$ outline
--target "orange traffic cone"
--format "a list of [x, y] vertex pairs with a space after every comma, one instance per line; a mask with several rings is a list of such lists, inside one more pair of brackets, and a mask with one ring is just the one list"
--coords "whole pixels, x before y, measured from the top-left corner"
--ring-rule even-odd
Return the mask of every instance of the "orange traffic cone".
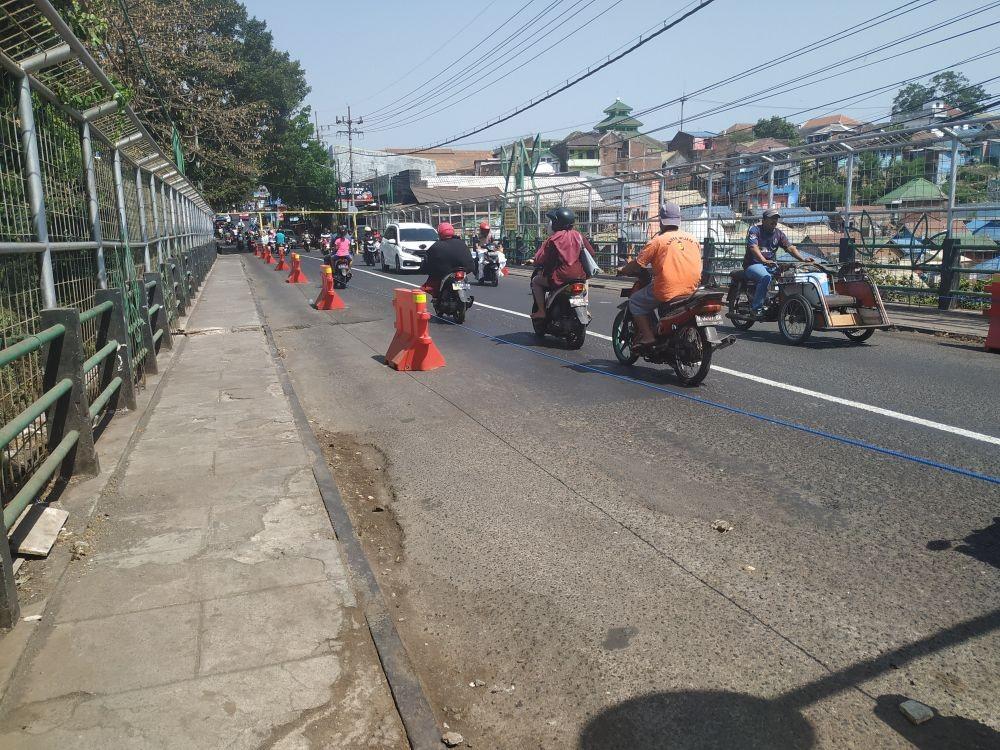
[[331, 267], [327, 265], [321, 266], [322, 280], [322, 286], [320, 294], [315, 301], [313, 307], [318, 310], [331, 310], [344, 309], [345, 305], [341, 298], [334, 292], [333, 272]]
[[395, 289], [393, 302], [396, 313], [395, 334], [385, 356], [386, 364], [399, 371], [423, 371], [435, 369], [445, 365], [445, 359], [432, 340], [429, 331], [430, 314], [426, 310], [427, 294], [422, 290]]
[[285, 252], [284, 247], [279, 247], [279, 261], [274, 270], [277, 271], [284, 271], [288, 270], [288, 266], [285, 262]]
[[301, 263], [299, 254], [295, 253], [292, 253], [291, 258], [291, 271], [285, 283], [300, 284], [308, 283], [308, 279], [301, 270]]
[[274, 258], [271, 252], [270, 245], [267, 250], [264, 258], [265, 262], [269, 265], [274, 264], [275, 262]]
[[254, 242], [254, 255], [259, 258], [261, 253], [261, 243]]

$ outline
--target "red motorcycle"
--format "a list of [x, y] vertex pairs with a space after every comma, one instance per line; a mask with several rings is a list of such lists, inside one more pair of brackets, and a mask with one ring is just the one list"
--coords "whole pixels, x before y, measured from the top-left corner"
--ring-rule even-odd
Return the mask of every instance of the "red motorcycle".
[[[615, 354], [621, 364], [631, 366], [641, 357], [647, 362], [672, 366], [683, 386], [693, 386], [702, 382], [709, 373], [713, 352], [735, 343], [735, 337], [731, 335], [720, 338], [715, 326], [722, 323], [723, 292], [700, 288], [688, 297], [660, 305], [655, 312], [655, 342], [648, 348], [635, 352], [632, 346], [635, 331], [634, 320], [626, 301], [621, 304], [613, 325], [612, 343]], [[652, 276], [645, 270], [630, 289], [622, 289], [621, 296], [627, 298], [653, 281]]]

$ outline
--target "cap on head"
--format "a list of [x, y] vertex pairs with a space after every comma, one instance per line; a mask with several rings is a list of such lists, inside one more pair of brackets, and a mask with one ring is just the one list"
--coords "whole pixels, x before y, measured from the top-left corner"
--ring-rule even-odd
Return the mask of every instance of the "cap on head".
[[665, 202], [660, 204], [659, 213], [659, 221], [661, 225], [680, 227], [681, 215], [680, 207], [676, 203], [670, 202]]
[[762, 219], [776, 218], [780, 218], [780, 213], [775, 209], [767, 209], [763, 212]]
[[440, 239], [448, 239], [454, 237], [455, 231], [453, 225], [447, 222], [442, 222], [437, 226], [437, 231]]
[[482, 231], [487, 231], [490, 229], [490, 225], [488, 222], [484, 221], [480, 223], [479, 228]]

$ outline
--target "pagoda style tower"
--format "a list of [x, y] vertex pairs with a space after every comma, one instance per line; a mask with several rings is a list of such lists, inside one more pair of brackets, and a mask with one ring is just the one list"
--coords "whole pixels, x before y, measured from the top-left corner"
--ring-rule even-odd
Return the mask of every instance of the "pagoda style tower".
[[630, 116], [633, 108], [623, 102], [619, 97], [610, 106], [602, 111], [608, 116], [594, 127], [596, 131], [603, 134], [612, 131], [628, 134], [637, 133], [642, 124], [640, 121]]

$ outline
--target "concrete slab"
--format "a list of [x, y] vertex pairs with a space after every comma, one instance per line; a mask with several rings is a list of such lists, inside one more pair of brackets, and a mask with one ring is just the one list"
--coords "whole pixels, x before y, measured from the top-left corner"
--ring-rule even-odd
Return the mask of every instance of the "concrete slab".
[[198, 665], [200, 604], [184, 604], [150, 611], [117, 615], [84, 621], [56, 624], [45, 635], [44, 645], [32, 658], [14, 698], [18, 705], [78, 693], [102, 694], [153, 686], [195, 676]]
[[337, 638], [343, 618], [343, 602], [326, 582], [255, 592], [217, 599], [205, 603], [200, 673], [205, 674], [244, 669], [335, 653], [341, 648]]

